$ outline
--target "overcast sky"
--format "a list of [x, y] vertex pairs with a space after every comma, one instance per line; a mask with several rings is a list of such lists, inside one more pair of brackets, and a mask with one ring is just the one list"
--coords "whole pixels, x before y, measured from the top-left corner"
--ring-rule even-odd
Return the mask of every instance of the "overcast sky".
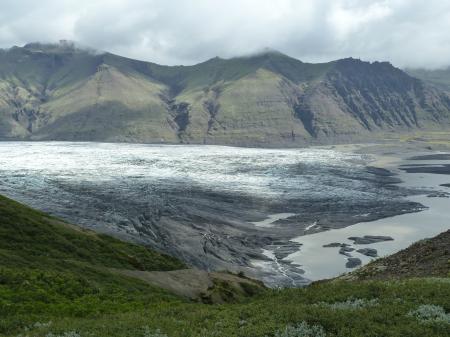
[[0, 0], [0, 47], [6, 48], [35, 41], [52, 42], [61, 39], [69, 39], [94, 48], [134, 58], [166, 64], [193, 64], [215, 56], [229, 57], [257, 52], [265, 48], [275, 49], [304, 61], [319, 62], [350, 56], [367, 60], [387, 60], [400, 67], [421, 67], [434, 68], [450, 65], [450, 0], [234, 0]]

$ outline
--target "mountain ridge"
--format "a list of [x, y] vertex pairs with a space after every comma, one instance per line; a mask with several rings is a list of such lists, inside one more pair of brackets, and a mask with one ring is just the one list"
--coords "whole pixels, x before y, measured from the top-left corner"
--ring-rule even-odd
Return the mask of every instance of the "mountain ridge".
[[156, 143], [194, 143], [240, 145], [287, 146], [298, 146], [316, 143], [344, 142], [376, 136], [385, 132], [406, 132], [419, 129], [447, 129], [450, 125], [450, 93], [411, 76], [387, 62], [367, 62], [351, 58], [316, 64], [305, 63], [276, 51], [270, 51], [250, 56], [225, 59], [216, 57], [195, 65], [187, 66], [164, 66], [149, 62], [135, 60], [105, 52], [100, 53], [89, 49], [81, 49], [67, 41], [58, 45], [33, 43], [0, 51], [0, 139], [19, 140], [65, 140], [114, 141]]

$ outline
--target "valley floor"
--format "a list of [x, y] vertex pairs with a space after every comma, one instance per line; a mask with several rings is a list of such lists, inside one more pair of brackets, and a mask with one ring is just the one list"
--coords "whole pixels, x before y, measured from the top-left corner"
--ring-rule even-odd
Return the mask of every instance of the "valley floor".
[[[303, 285], [317, 279], [334, 276], [346, 270], [346, 260], [333, 261], [334, 273], [312, 275], [311, 257], [302, 257], [313, 235], [324, 233], [341, 233], [342, 228], [356, 228], [353, 225], [423, 210], [422, 203], [405, 198], [416, 193], [416, 186], [399, 186], [400, 178], [383, 169], [372, 167], [381, 165], [381, 159], [397, 158], [419, 152], [436, 153], [435, 143], [409, 140], [390, 141], [381, 145], [360, 145], [317, 147], [302, 149], [256, 149], [213, 146], [163, 146], [132, 144], [46, 142], [20, 142], [0, 143], [0, 193], [83, 227], [149, 246], [172, 255], [200, 269], [242, 271], [273, 286]], [[319, 254], [330, 257], [338, 254], [329, 249]], [[416, 237], [397, 248], [401, 248], [422, 237]], [[292, 263], [289, 259], [300, 250], [298, 258]], [[380, 159], [375, 163], [370, 162], [373, 153]], [[370, 259], [355, 253], [364, 263]], [[389, 235], [384, 230], [373, 235]], [[380, 250], [380, 256], [393, 251]], [[401, 242], [398, 237], [394, 237], [394, 245]], [[318, 248], [331, 242], [318, 243]]]

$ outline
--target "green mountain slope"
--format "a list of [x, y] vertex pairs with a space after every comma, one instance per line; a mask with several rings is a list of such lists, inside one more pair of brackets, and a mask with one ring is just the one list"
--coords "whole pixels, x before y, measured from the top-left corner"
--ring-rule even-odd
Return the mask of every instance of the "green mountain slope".
[[375, 135], [388, 131], [410, 131], [420, 129], [446, 129], [450, 124], [450, 99], [448, 93], [414, 78], [387, 63], [370, 63], [352, 59], [346, 59], [320, 64], [305, 63], [277, 52], [272, 51], [253, 56], [228, 59], [215, 58], [193, 66], [164, 66], [130, 59], [107, 53], [99, 54], [65, 42], [57, 45], [35, 43], [0, 51], [0, 139], [69, 140], [88, 140], [109, 141], [259, 145], [298, 145], [316, 142], [346, 141]]
[[[383, 281], [352, 281], [334, 280], [315, 283], [307, 288], [259, 291], [245, 282], [242, 286], [252, 298], [241, 297], [237, 302], [210, 305], [184, 300], [146, 282], [147, 277], [161, 275], [160, 286], [171, 277], [150, 270], [170, 270], [184, 267], [177, 260], [150, 250], [75, 227], [19, 204], [7, 198], [0, 197], [0, 336], [129, 337], [190, 337], [199, 336], [232, 337], [289, 336], [368, 337], [383, 336], [392, 337], [414, 336], [447, 337], [450, 325], [450, 298], [449, 265], [445, 270], [439, 267], [441, 278], [409, 278], [416, 276], [413, 272], [401, 281], [390, 280], [390, 275]], [[419, 244], [421, 251], [429, 251], [428, 258], [440, 261], [450, 243], [447, 233]], [[222, 280], [217, 280], [213, 290], [232, 297], [236, 289]], [[112, 272], [118, 268], [129, 272], [120, 274]]]

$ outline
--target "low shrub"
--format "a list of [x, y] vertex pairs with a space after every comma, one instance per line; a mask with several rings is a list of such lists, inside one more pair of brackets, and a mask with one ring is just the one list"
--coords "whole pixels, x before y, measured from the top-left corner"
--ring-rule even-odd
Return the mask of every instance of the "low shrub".
[[450, 314], [447, 314], [444, 309], [440, 306], [434, 305], [421, 305], [415, 310], [409, 312], [408, 315], [417, 319], [420, 321], [428, 323], [438, 322], [442, 322], [450, 324]]
[[319, 325], [310, 325], [304, 321], [294, 326], [288, 324], [284, 330], [280, 330], [275, 333], [275, 337], [325, 337], [326, 334], [323, 328]]
[[369, 299], [371, 300], [364, 299], [360, 299], [356, 298], [356, 299], [351, 298], [343, 302], [339, 302], [331, 303], [321, 302], [316, 305], [323, 306], [325, 306], [330, 308], [334, 310], [354, 310], [363, 308], [368, 307], [372, 307], [378, 305], [378, 299]]
[[46, 335], [46, 337], [81, 337], [81, 336], [78, 332], [74, 331], [70, 331], [60, 334], [55, 334], [51, 333], [51, 332]]
[[149, 327], [145, 327], [143, 337], [168, 337], [167, 335], [163, 333], [158, 329], [153, 332], [151, 331]]

